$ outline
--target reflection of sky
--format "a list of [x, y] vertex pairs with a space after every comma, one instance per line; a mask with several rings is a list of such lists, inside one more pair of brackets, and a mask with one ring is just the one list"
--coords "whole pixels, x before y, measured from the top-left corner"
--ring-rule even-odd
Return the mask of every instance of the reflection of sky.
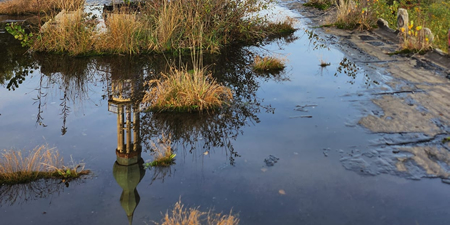
[[[272, 52], [280, 53], [288, 59], [286, 73], [291, 81], [278, 82], [260, 79], [261, 86], [257, 93], [258, 98], [275, 108], [275, 114], [259, 112], [260, 123], [243, 127], [243, 132], [232, 144], [241, 157], [237, 158], [235, 166], [229, 165], [227, 151], [221, 148], [213, 148], [207, 156], [200, 149], [191, 153], [178, 149], [172, 177], [166, 177], [164, 183], [157, 181], [150, 186], [152, 170], [148, 172], [137, 188], [142, 199], [135, 213], [135, 224], [156, 220], [180, 198], [189, 206], [201, 206], [203, 211], [210, 207], [215, 207], [216, 211], [227, 213], [232, 207], [234, 212], [240, 214], [241, 224], [355, 224], [375, 225], [382, 224], [442, 224], [447, 221], [450, 198], [450, 191], [438, 180], [426, 180], [415, 182], [391, 176], [364, 177], [344, 169], [340, 162], [339, 149], [347, 154], [353, 146], [363, 149], [368, 147], [368, 139], [374, 138], [361, 127], [346, 127], [345, 122], [361, 113], [349, 100], [369, 100], [364, 96], [342, 97], [348, 93], [362, 92], [366, 90], [362, 76], [358, 76], [354, 85], [347, 82], [352, 79], [344, 75], [334, 76], [337, 66], [343, 55], [335, 50], [308, 51], [309, 40], [299, 31], [300, 39], [279, 49], [277, 43], [264, 47]], [[58, 148], [66, 158], [72, 155], [75, 161], [84, 160], [88, 169], [92, 169], [95, 176], [78, 185], [71, 185], [61, 195], [29, 202], [19, 206], [1, 206], [0, 217], [5, 224], [126, 224], [126, 216], [119, 203], [121, 189], [112, 177], [112, 170], [116, 157], [114, 153], [117, 143], [117, 116], [108, 111], [108, 106], [102, 99], [102, 85], [89, 85], [89, 93], [81, 108], [73, 105], [67, 122], [68, 132], [61, 137], [61, 93], [56, 85], [45, 91], [49, 93], [43, 115], [46, 128], [34, 125], [38, 106], [33, 104], [39, 80], [38, 72], [28, 78], [15, 92], [0, 87], [0, 149], [7, 148], [30, 149], [37, 145], [45, 143]], [[271, 154], [281, 159], [272, 167], [264, 167], [264, 160]], [[320, 54], [326, 56], [331, 65], [320, 74]], [[307, 112], [294, 111], [295, 105], [318, 104]], [[326, 158], [322, 152], [327, 147], [334, 151]], [[299, 115], [313, 115], [310, 119], [291, 118]], [[142, 154], [144, 160], [152, 159], [147, 152]], [[279, 190], [284, 190], [287, 195], [279, 195]]]

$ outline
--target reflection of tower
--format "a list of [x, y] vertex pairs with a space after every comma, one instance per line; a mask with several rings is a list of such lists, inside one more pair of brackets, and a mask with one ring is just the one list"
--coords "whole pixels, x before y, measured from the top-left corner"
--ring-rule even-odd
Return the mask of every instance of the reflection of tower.
[[120, 198], [120, 202], [127, 215], [130, 224], [132, 224], [133, 215], [136, 208], [140, 201], [140, 197], [136, 189], [137, 186], [144, 176], [145, 175], [145, 171], [143, 167], [143, 160], [141, 157], [141, 153], [142, 149], [140, 143], [139, 124], [140, 122], [138, 104], [134, 104], [131, 100], [131, 95], [133, 92], [133, 86], [131, 80], [113, 80], [111, 84], [111, 93], [109, 94], [108, 107], [108, 111], [112, 112], [117, 114], [117, 133], [118, 139], [116, 153], [117, 158], [113, 168], [113, 174], [116, 181], [121, 187], [123, 191]]

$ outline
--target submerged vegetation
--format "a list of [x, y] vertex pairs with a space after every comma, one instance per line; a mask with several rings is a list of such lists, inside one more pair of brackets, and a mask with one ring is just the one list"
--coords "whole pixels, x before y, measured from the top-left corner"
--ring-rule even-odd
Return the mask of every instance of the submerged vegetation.
[[11, 184], [26, 183], [44, 178], [50, 178], [63, 179], [63, 180], [76, 178], [82, 175], [86, 175], [90, 171], [84, 170], [84, 166], [80, 164], [71, 166], [65, 166], [63, 158], [59, 154], [57, 150], [44, 145], [36, 147], [25, 156], [21, 151], [9, 150], [4, 150], [0, 159], [0, 184]]
[[148, 105], [148, 109], [151, 111], [163, 112], [164, 111], [187, 112], [201, 112], [207, 110], [214, 110], [230, 103], [233, 98], [231, 89], [218, 83], [205, 68], [197, 67], [189, 71], [185, 68], [180, 69], [172, 68], [169, 74], [162, 73], [162, 78], [149, 81], [150, 90], [146, 92], [142, 102]]
[[226, 215], [219, 213], [214, 213], [211, 211], [207, 212], [203, 212], [196, 208], [187, 208], [179, 201], [178, 201], [171, 212], [166, 212], [163, 219], [162, 219], [161, 223], [155, 223], [162, 225], [235, 225], [239, 224], [239, 219], [235, 216], [231, 214]]
[[253, 43], [273, 35], [295, 32], [293, 25], [293, 19], [286, 19], [285, 21], [271, 22], [264, 16], [258, 16], [258, 12], [269, 7], [271, 1], [249, 0], [244, 1], [224, 0], [183, 0], [177, 1], [161, 0], [151, 1], [144, 0], [134, 2], [133, 7], [123, 6], [104, 13], [105, 21], [99, 20], [81, 8], [73, 11], [71, 7], [59, 8], [65, 9], [51, 19], [45, 19], [46, 24], [30, 29], [33, 34], [30, 39], [30, 51], [64, 53], [72, 55], [111, 54], [131, 54], [173, 52], [188, 51], [199, 46], [210, 53], [217, 53], [223, 46], [238, 42], [243, 43]]

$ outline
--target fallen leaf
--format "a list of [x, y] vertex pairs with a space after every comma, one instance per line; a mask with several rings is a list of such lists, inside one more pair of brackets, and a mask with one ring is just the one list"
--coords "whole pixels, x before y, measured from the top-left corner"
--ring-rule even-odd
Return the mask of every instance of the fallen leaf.
[[267, 168], [261, 168], [262, 173], [263, 172], [266, 172], [267, 170]]
[[284, 195], [287, 193], [283, 190], [281, 188], [279, 191], [279, 194]]

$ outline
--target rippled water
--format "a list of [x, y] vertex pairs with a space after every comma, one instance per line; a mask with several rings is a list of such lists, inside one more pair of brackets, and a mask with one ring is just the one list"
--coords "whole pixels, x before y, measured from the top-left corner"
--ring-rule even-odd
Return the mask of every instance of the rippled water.
[[[86, 167], [93, 171], [93, 176], [65, 185], [50, 181], [12, 187], [1, 187], [0, 217], [3, 224], [128, 224], [127, 214], [135, 208], [133, 224], [161, 220], [162, 213], [171, 208], [180, 199], [188, 206], [199, 206], [203, 211], [213, 207], [218, 212], [237, 212], [243, 224], [447, 224], [450, 204], [450, 188], [439, 180], [425, 180], [415, 181], [389, 175], [367, 176], [345, 169], [340, 160], [359, 151], [371, 148], [371, 140], [379, 138], [357, 124], [370, 100], [370, 93], [384, 86], [378, 81], [389, 79], [369, 69], [364, 70], [313, 33], [300, 29], [292, 36], [266, 43], [260, 47], [238, 47], [229, 49], [217, 56], [204, 58], [217, 80], [233, 88], [236, 97], [233, 106], [217, 114], [185, 115], [138, 112], [139, 91], [145, 81], [166, 70], [168, 62], [179, 58], [146, 56], [138, 57], [123, 56], [90, 58], [73, 58], [54, 55], [28, 55], [6, 34], [0, 32], [0, 83], [0, 149], [30, 149], [45, 143], [58, 149], [65, 158], [86, 163]], [[150, 161], [149, 144], [164, 133], [171, 133], [177, 154], [175, 165], [163, 170], [151, 169], [144, 170], [136, 165], [118, 168], [116, 161], [124, 160], [116, 152], [123, 137], [118, 132], [118, 118], [123, 106], [124, 118], [139, 124], [131, 137], [140, 137], [141, 156], [144, 161]], [[285, 57], [288, 67], [280, 74], [255, 74], [249, 66], [254, 56], [267, 54]], [[137, 193], [128, 191], [128, 197], [121, 197], [124, 187], [132, 186], [137, 183]], [[119, 94], [131, 97], [129, 103], [113, 101]], [[272, 156], [280, 159], [272, 166], [264, 161]], [[113, 87], [124, 87], [123, 92], [114, 92]], [[321, 61], [328, 62], [330, 66], [320, 67]]]

